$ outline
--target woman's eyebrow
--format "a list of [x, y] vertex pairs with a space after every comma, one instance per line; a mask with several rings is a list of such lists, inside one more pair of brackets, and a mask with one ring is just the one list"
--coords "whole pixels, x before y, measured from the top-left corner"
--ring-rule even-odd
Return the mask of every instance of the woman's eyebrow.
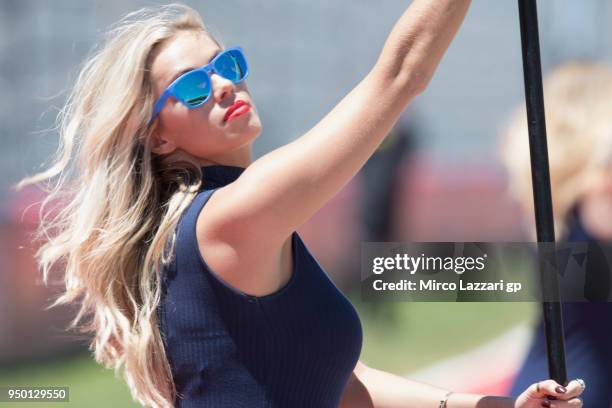
[[[168, 86], [181, 75], [194, 69], [200, 68], [202, 67], [198, 67], [190, 66], [176, 72], [166, 83], [166, 87]], [[220, 49], [219, 49], [210, 57], [205, 65], [209, 63], [218, 55], [224, 50]]]

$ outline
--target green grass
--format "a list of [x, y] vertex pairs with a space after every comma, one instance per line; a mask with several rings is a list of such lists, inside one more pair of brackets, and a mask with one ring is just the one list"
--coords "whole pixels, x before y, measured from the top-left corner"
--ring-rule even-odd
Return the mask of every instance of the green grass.
[[[381, 303], [377, 313], [372, 312], [372, 308], [361, 302], [359, 296], [348, 296], [360, 314], [364, 332], [364, 340], [361, 359], [369, 366], [398, 374], [404, 374], [439, 360], [470, 349], [495, 337], [516, 324], [532, 320], [535, 316], [538, 303], [494, 303], [490, 302], [472, 303], [443, 303], [395, 302]], [[127, 387], [122, 380], [115, 378], [113, 372], [96, 364], [88, 353], [54, 362], [25, 365], [12, 370], [0, 369], [0, 386], [17, 385], [53, 385], [70, 387], [70, 403], [0, 403], [0, 407], [39, 408], [85, 407], [89, 408], [108, 407], [138, 407], [132, 401]]]
[[23, 402], [17, 403], [6, 403], [0, 402], [0, 407], [34, 408], [53, 407], [57, 408], [66, 407], [83, 407], [94, 408], [111, 407], [115, 408], [130, 407], [138, 407], [139, 405], [132, 402], [127, 386], [122, 380], [115, 378], [112, 370], [108, 370], [97, 364], [88, 353], [54, 362], [37, 364], [29, 364], [13, 369], [0, 369], [0, 386], [69, 386], [69, 403], [48, 402], [28, 403]]
[[461, 303], [433, 302], [388, 302], [380, 304], [380, 310], [376, 313], [356, 296], [350, 296], [351, 301], [358, 311], [362, 322], [364, 337], [361, 359], [367, 366], [399, 374], [404, 374], [421, 368], [439, 360], [467, 351], [496, 337], [517, 324], [533, 322], [538, 311], [539, 303], [515, 302], [479, 302]]

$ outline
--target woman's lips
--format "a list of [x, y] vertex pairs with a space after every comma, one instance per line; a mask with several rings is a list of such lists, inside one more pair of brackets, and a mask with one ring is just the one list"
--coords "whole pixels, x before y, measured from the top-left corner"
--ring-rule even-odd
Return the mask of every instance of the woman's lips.
[[225, 119], [226, 122], [247, 112], [250, 110], [250, 105], [246, 102], [242, 101], [238, 101], [231, 107], [229, 109]]

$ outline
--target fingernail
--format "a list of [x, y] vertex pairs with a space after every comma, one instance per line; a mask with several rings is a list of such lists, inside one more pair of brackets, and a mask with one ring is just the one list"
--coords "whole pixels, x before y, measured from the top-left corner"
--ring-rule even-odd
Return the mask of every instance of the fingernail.
[[541, 406], [543, 407], [550, 408], [551, 404], [550, 401], [546, 400], [544, 400], [543, 402], [542, 400]]
[[556, 392], [561, 393], [565, 393], [567, 391], [565, 387], [561, 386], [557, 386], [555, 389]]

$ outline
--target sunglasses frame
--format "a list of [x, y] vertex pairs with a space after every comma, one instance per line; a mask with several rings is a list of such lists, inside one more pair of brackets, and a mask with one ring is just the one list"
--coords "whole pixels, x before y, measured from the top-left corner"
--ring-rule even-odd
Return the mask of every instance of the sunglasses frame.
[[[231, 81], [235, 84], [237, 84], [243, 81], [248, 77], [249, 71], [248, 64], [245, 56], [242, 47], [238, 46], [234, 46], [223, 50], [217, 55], [207, 64], [205, 66], [188, 71], [182, 74], [173, 81], [164, 91], [160, 96], [154, 105], [153, 113], [148, 125], [150, 126], [156, 118], [158, 114], [162, 109], [167, 99], [171, 96], [178, 100], [184, 105], [190, 109], [194, 109], [199, 107], [206, 103], [209, 100], [212, 93], [212, 82], [210, 77], [213, 72], [222, 77]], [[199, 71], [201, 71], [207, 74], [206, 76], [211, 92], [206, 96], [204, 100], [194, 105], [190, 105], [183, 99], [175, 93], [175, 89], [178, 83], [186, 76]], [[214, 66], [218, 59], [230, 51], [237, 51], [242, 54], [245, 65], [244, 75], [239, 81], [234, 81], [224, 76], [216, 70]]]

